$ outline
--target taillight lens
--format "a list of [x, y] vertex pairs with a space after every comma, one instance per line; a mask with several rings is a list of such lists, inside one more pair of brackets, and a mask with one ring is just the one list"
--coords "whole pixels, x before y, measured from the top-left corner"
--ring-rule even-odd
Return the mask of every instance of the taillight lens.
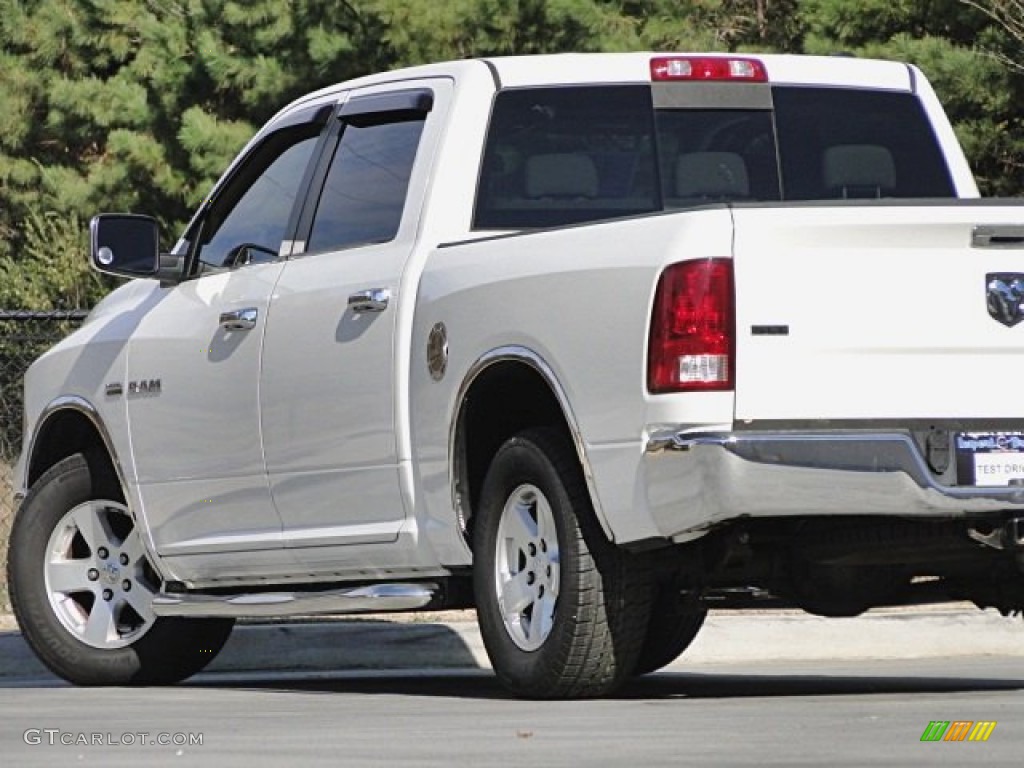
[[660, 277], [653, 308], [648, 365], [648, 390], [653, 393], [692, 391], [729, 390], [734, 389], [735, 345], [734, 289], [732, 259], [707, 259], [679, 263], [668, 267]]
[[767, 73], [763, 63], [757, 59], [737, 57], [709, 57], [669, 56], [653, 58], [650, 63], [652, 81], [721, 81], [768, 82]]

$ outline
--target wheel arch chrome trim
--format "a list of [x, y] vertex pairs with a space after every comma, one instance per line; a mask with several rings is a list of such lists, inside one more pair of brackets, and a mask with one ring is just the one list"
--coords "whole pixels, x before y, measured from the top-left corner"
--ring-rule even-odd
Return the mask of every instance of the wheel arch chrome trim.
[[[38, 438], [51, 419], [67, 411], [73, 411], [86, 418], [96, 431], [110, 460], [126, 500], [129, 499], [127, 479], [110, 435], [98, 410], [87, 400], [79, 396], [60, 396], [52, 401], [41, 411], [29, 440], [28, 449], [25, 453], [25, 465], [23, 469], [23, 479], [27, 490], [29, 477], [36, 460]], [[132, 516], [136, 517], [133, 509]]]
[[514, 345], [495, 348], [479, 357], [468, 369], [457, 392], [449, 430], [448, 460], [451, 501], [464, 536], [467, 517], [459, 494], [460, 472], [460, 460], [458, 442], [467, 394], [475, 382], [486, 371], [497, 364], [512, 362], [526, 365], [541, 377], [555, 398], [573, 442], [596, 518], [609, 541], [615, 540], [601, 505], [592, 468], [588, 456], [580, 427], [567, 395], [554, 370], [541, 355], [526, 347]]

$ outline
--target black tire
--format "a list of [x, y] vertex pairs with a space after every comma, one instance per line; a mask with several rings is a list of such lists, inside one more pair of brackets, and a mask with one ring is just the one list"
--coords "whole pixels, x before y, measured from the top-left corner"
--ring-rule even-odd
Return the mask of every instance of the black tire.
[[659, 590], [653, 604], [647, 632], [635, 670], [635, 675], [643, 675], [659, 670], [674, 661], [690, 646], [704, 623], [707, 613], [704, 607], [686, 598], [676, 589], [666, 587]]
[[[499, 681], [513, 693], [530, 698], [584, 698], [608, 694], [632, 674], [643, 640], [650, 607], [649, 581], [640, 563], [607, 541], [593, 513], [576, 454], [567, 441], [551, 429], [531, 429], [511, 438], [498, 449], [486, 476], [474, 525], [474, 589], [482, 638]], [[499, 582], [515, 570], [517, 576], [504, 579], [507, 597], [514, 581], [523, 584], [533, 602], [504, 619], [500, 605]], [[514, 520], [525, 520], [526, 541], [530, 541], [531, 519], [537, 530], [535, 552], [520, 540], [513, 547], [509, 536], [499, 553], [499, 530], [514, 531]], [[501, 526], [508, 510], [505, 530]], [[545, 618], [551, 619], [545, 632]]]
[[[115, 479], [93, 472], [83, 456], [77, 453], [50, 468], [32, 487], [16, 515], [10, 537], [7, 574], [12, 607], [27, 642], [44, 664], [60, 677], [79, 685], [169, 684], [187, 678], [207, 665], [224, 646], [234, 620], [155, 618], [145, 610], [152, 592], [159, 589], [159, 579], [138, 541], [139, 533], [123, 502], [122, 492]], [[80, 589], [75, 583], [62, 590], [55, 587], [51, 601], [50, 580], [59, 578], [57, 568], [66, 566], [88, 575]], [[93, 534], [111, 550], [101, 563], [97, 546], [89, 546], [79, 520], [99, 522], [103, 532]], [[88, 629], [94, 612], [105, 625], [103, 638]], [[124, 561], [115, 550], [120, 540]], [[115, 596], [103, 603], [105, 591]], [[83, 626], [75, 629], [79, 617]]]

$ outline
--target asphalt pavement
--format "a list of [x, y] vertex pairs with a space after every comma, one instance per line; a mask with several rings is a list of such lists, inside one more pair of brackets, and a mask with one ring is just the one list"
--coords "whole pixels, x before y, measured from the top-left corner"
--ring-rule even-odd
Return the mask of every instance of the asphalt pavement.
[[[353, 671], [338, 673], [203, 673], [184, 685], [148, 688], [76, 688], [54, 681], [0, 681], [0, 765], [24, 768], [74, 765], [134, 768], [141, 766], [209, 766], [213, 768], [275, 768], [282, 766], [450, 768], [454, 766], [526, 766], [531, 768], [729, 766], [842, 766], [1020, 766], [1024, 745], [1024, 664], [1018, 656], [981, 658], [704, 664], [687, 672], [659, 673], [628, 682], [615, 696], [593, 701], [523, 701], [506, 694], [491, 674], [483, 670]], [[985, 741], [923, 741], [938, 723], [955, 723], [958, 734], [966, 723], [986, 723]]]
[[[691, 649], [664, 672], [630, 681], [612, 697], [595, 701], [534, 702], [517, 700], [502, 689], [490, 672], [471, 613], [240, 625], [207, 671], [178, 686], [143, 688], [77, 688], [53, 678], [32, 656], [17, 631], [0, 631], [0, 765], [203, 766], [257, 768], [284, 765], [445, 767], [520, 764], [531, 766], [780, 766], [949, 765], [1019, 766], [1024, 747], [1024, 621], [960, 605], [872, 612], [852, 619], [823, 619], [796, 612], [713, 612]], [[990, 738], [982, 742], [928, 742], [921, 737], [948, 722], [955, 732], [984, 723]]]

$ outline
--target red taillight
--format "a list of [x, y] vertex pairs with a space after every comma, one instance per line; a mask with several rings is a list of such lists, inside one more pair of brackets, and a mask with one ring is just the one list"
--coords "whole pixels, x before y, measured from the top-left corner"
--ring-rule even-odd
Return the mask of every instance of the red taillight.
[[654, 301], [651, 327], [648, 366], [648, 388], [651, 393], [691, 391], [730, 390], [734, 389], [735, 343], [734, 292], [732, 259], [707, 259], [679, 263], [669, 267], [661, 274]]
[[760, 60], [748, 58], [719, 56], [713, 57], [668, 56], [653, 58], [650, 63], [651, 77], [653, 81], [722, 81], [767, 82], [768, 78], [764, 65]]

